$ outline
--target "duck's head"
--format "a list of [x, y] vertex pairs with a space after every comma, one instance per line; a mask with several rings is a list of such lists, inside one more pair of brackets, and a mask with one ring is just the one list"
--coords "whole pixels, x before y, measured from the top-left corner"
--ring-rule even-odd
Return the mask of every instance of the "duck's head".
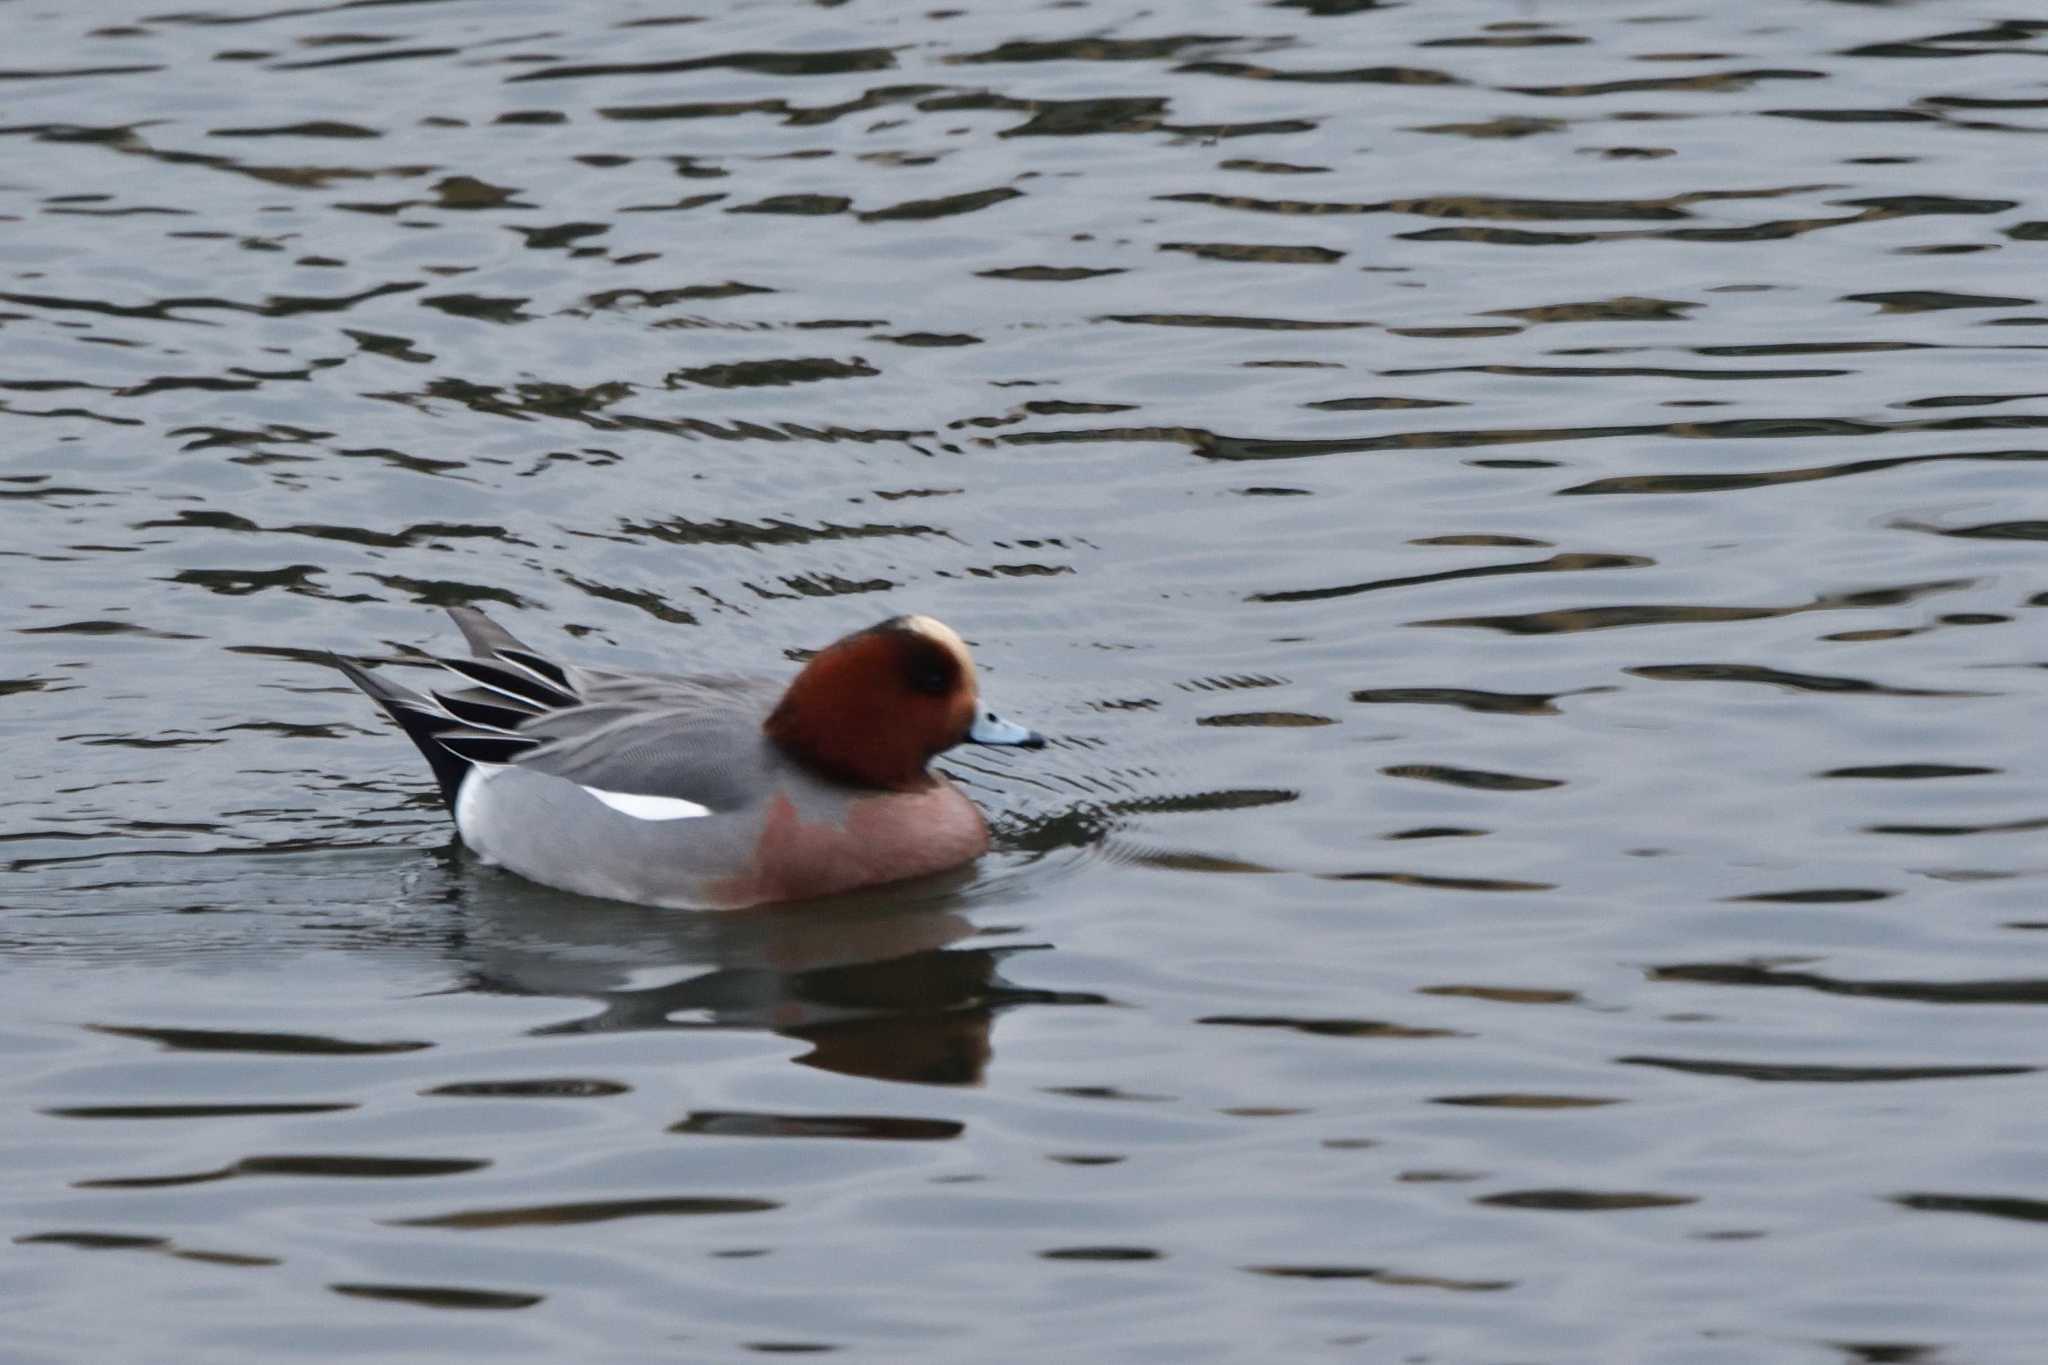
[[898, 616], [840, 639], [814, 656], [794, 679], [763, 726], [770, 740], [812, 769], [858, 786], [910, 789], [926, 781], [926, 766], [933, 757], [963, 742], [1040, 747], [1043, 737], [981, 708], [974, 664], [966, 645], [953, 630], [930, 616]]

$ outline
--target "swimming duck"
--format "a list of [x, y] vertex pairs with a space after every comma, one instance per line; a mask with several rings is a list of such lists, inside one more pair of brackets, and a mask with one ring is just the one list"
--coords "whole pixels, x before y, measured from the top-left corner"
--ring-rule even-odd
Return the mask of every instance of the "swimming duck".
[[553, 660], [519, 641], [478, 609], [449, 608], [475, 657], [430, 659], [449, 673], [446, 688], [415, 692], [337, 656], [336, 665], [395, 720], [428, 760], [462, 840], [476, 855], [539, 883], [592, 896], [673, 908], [727, 908], [814, 897], [936, 873], [971, 862], [987, 849], [989, 831], [980, 810], [929, 761], [961, 742], [1039, 747], [1043, 738], [980, 707], [972, 657], [956, 632], [928, 616], [898, 616], [844, 637], [819, 652], [788, 682], [734, 675], [682, 676], [578, 666]]

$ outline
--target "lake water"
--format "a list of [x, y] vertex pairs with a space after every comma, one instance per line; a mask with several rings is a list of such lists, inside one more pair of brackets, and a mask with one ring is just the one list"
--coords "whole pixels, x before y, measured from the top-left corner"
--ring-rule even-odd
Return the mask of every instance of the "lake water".
[[[2048, 470], [2048, 23], [1969, 5], [1609, 3], [660, 3], [16, 4], [0, 13], [0, 734], [0, 1356], [11, 1365], [88, 1361], [705, 1361], [824, 1351], [844, 1360], [1186, 1362], [1336, 1359], [1452, 1365], [2032, 1365], [2048, 1337], [2048, 1107], [2044, 1100]], [[944, 760], [993, 817], [998, 849], [961, 877], [837, 902], [720, 917], [581, 902], [477, 865], [456, 847], [418, 755], [324, 660], [451, 645], [442, 606], [466, 602], [569, 657], [641, 667], [772, 666], [894, 612], [940, 615], [975, 643], [990, 701], [1054, 744]]]

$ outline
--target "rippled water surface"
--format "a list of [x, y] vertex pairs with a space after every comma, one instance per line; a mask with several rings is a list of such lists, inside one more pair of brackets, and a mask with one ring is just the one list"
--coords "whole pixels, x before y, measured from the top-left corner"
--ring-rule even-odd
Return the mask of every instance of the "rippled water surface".
[[[0, 1288], [12, 1361], [713, 1360], [804, 1350], [867, 1360], [2023, 1365], [2048, 1337], [2044, 714], [2048, 426], [2048, 22], [1966, 4], [1405, 3], [636, 3], [15, 4], [0, 5], [0, 455]], [[1053, 736], [1050, 750], [947, 759], [996, 823], [998, 849], [968, 875], [837, 903], [722, 916], [642, 911], [545, 892], [463, 856], [414, 751], [326, 661], [449, 646], [445, 604], [479, 604], [551, 651], [634, 667], [772, 666], [892, 612], [939, 614], [975, 642], [991, 700]]]

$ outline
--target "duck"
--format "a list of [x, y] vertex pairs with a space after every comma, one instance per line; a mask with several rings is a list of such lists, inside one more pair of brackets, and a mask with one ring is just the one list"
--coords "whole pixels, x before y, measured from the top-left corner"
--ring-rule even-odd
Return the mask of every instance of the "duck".
[[525, 644], [477, 608], [448, 607], [471, 657], [419, 656], [443, 670], [443, 685], [415, 691], [338, 654], [331, 662], [392, 718], [426, 758], [462, 843], [480, 859], [542, 885], [587, 896], [675, 909], [729, 909], [818, 898], [963, 868], [987, 851], [991, 836], [983, 813], [931, 760], [962, 743], [1040, 748], [1044, 737], [982, 708], [972, 654], [956, 631], [928, 615], [900, 615], [846, 635], [814, 654], [790, 680], [739, 673], [678, 675], [563, 663]]

